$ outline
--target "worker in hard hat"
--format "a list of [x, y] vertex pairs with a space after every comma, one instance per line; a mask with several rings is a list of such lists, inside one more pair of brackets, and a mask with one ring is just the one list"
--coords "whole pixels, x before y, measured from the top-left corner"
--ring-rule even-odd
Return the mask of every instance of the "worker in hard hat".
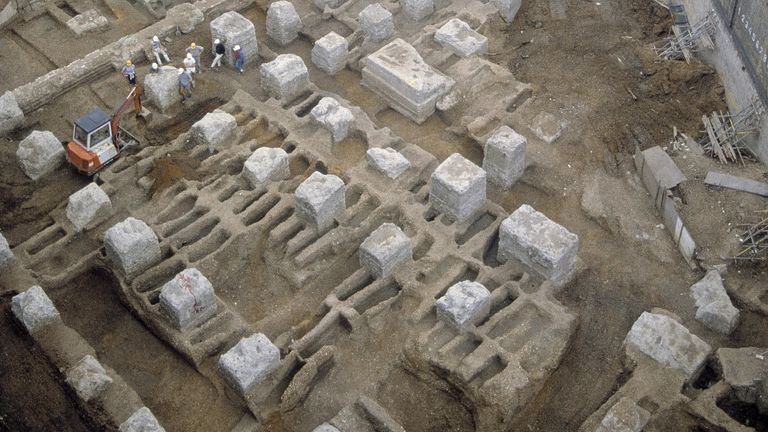
[[153, 62], [151, 65], [150, 72], [154, 74], [159, 73], [159, 67], [157, 63]]
[[193, 78], [191, 83], [193, 88], [195, 86], [194, 75], [196, 71], [196, 62], [191, 53], [187, 53], [187, 54], [183, 61], [185, 72], [189, 74], [190, 78]]
[[135, 67], [129, 58], [125, 63], [121, 70], [122, 75], [126, 77], [128, 81], [130, 86], [136, 86], [136, 72]]
[[165, 49], [162, 45], [158, 37], [159, 36], [153, 36], [151, 44], [151, 48], [156, 58], [158, 65], [162, 65], [163, 63], [161, 59], [161, 56], [165, 58], [166, 62], [170, 63], [170, 59]]
[[225, 53], [225, 47], [223, 43], [222, 44], [220, 39], [214, 39], [214, 51], [215, 57], [211, 65], [211, 69], [219, 69], [221, 65], [221, 60]]
[[196, 73], [202, 73], [203, 69], [202, 64], [200, 60], [201, 55], [204, 50], [203, 46], [197, 46], [195, 42], [192, 42], [186, 50], [187, 53], [192, 55], [196, 63], [197, 67]]
[[235, 61], [234, 63], [236, 70], [237, 68], [242, 75], [244, 72], [245, 60], [245, 56], [239, 45], [235, 45], [233, 49]]
[[190, 73], [183, 68], [178, 68], [178, 91], [182, 98], [181, 102], [184, 103], [188, 99], [192, 97], [191, 89], [193, 80]]

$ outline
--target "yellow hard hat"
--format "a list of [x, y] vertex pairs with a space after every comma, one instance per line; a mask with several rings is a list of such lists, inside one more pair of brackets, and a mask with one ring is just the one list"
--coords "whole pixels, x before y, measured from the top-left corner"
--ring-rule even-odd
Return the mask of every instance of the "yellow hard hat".
[[129, 59], [127, 60], [126, 61], [126, 65], [131, 65], [132, 63], [133, 62]]
[[195, 48], [196, 46], [196, 45], [193, 41], [190, 46], [192, 47], [190, 48]]

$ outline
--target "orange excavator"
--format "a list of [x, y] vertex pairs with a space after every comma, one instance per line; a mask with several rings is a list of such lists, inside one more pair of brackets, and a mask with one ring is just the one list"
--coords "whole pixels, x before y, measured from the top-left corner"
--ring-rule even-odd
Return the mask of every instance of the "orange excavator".
[[141, 106], [141, 87], [136, 85], [111, 117], [100, 109], [93, 110], [75, 121], [72, 140], [67, 144], [67, 159], [70, 164], [81, 173], [90, 176], [94, 175], [110, 163], [118, 159], [125, 149], [138, 144], [138, 139], [120, 126], [121, 119], [128, 108], [132, 105], [137, 116], [146, 116], [148, 112]]

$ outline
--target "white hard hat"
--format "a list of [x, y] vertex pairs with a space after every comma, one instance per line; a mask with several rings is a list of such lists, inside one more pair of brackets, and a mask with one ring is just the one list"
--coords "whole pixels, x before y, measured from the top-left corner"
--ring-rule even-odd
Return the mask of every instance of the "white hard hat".
[[191, 53], [187, 53], [186, 58], [190, 58], [190, 59], [192, 58], [192, 54]]
[[153, 69], [157, 69], [158, 68], [158, 64], [154, 62], [151, 64], [151, 68]]
[[153, 41], [158, 42], [159, 40], [158, 36], [154, 35], [156, 36], [153, 36]]
[[179, 76], [180, 74], [184, 73], [184, 69], [183, 68], [179, 68], [178, 71]]
[[220, 39], [215, 39], [214, 44], [218, 44], [220, 43]]
[[240, 50], [240, 46], [239, 45], [235, 45], [233, 49], [236, 51]]

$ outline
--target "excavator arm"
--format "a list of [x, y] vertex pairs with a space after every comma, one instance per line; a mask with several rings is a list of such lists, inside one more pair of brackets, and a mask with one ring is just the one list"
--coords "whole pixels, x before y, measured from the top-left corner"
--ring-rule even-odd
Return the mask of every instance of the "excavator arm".
[[141, 112], [141, 101], [140, 99], [142, 90], [139, 85], [135, 85], [129, 94], [120, 106], [114, 113], [112, 116], [110, 124], [113, 142], [119, 152], [120, 146], [119, 140], [120, 124], [121, 120], [124, 114], [130, 105], [133, 104], [135, 113], [137, 114]]

